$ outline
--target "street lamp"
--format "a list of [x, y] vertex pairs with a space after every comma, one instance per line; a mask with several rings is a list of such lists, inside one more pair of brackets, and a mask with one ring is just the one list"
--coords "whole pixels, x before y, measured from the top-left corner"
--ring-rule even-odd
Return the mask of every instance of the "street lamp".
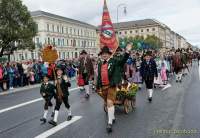
[[122, 3], [118, 5], [117, 8], [117, 29], [116, 29], [118, 33], [119, 25], [119, 8], [123, 6], [124, 10], [124, 14], [126, 15], [127, 11], [127, 7], [125, 3]]

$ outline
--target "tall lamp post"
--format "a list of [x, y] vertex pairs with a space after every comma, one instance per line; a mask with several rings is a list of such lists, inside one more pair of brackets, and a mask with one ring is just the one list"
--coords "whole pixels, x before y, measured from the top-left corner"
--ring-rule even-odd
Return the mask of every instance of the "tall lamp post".
[[127, 11], [127, 7], [125, 3], [122, 3], [118, 5], [117, 8], [117, 29], [116, 29], [118, 33], [119, 27], [119, 8], [123, 6], [124, 10], [125, 11], [123, 11], [126, 16]]
[[119, 43], [120, 43], [119, 40], [119, 29], [120, 31], [119, 22], [119, 8], [121, 7], [125, 8], [124, 9], [123, 13], [126, 15], [127, 11], [127, 7], [125, 3], [122, 3], [118, 5], [117, 8], [117, 21], [116, 30], [118, 37], [117, 36], [118, 42]]

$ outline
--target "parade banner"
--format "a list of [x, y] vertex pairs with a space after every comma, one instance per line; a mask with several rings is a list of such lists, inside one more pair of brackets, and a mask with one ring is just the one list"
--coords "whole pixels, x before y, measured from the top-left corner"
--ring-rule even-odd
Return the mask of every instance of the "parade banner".
[[103, 11], [102, 21], [100, 36], [100, 48], [104, 48], [102, 47], [105, 46], [105, 45], [109, 47], [109, 49], [113, 52], [115, 52], [118, 47], [118, 43], [116, 37], [116, 35], [114, 29], [109, 13], [107, 5], [106, 0], [104, 0], [104, 4]]

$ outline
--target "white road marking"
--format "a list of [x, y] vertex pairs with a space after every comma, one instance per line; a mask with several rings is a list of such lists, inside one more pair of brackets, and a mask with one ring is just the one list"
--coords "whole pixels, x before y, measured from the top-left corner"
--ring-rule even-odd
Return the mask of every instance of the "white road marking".
[[[44, 99], [42, 98], [39, 98], [26, 102], [20, 104], [10, 107], [0, 110], [0, 114], [11, 110], [25, 106], [36, 102], [41, 101]], [[75, 88], [68, 90], [71, 91], [77, 90], [80, 88], [78, 87], [79, 88]]]
[[66, 121], [60, 124], [55, 127], [53, 127], [53, 128], [48, 130], [41, 134], [35, 137], [36, 138], [46, 138], [54, 134], [64, 128], [77, 121], [83, 117], [81, 116], [75, 116], [71, 119], [73, 120], [67, 121]]
[[5, 112], [8, 111], [21, 107], [23, 107], [23, 106], [31, 104], [42, 100], [42, 98], [39, 98], [28, 102], [22, 103], [11, 107], [0, 110], [0, 114]]

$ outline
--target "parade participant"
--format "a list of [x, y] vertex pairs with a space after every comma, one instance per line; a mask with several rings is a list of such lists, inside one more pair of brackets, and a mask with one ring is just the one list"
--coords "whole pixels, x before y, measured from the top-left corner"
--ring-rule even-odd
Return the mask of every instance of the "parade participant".
[[163, 62], [162, 61], [161, 68], [161, 72], [160, 72], [163, 84], [166, 85], [167, 83], [167, 79], [168, 81], [167, 77], [167, 73], [166, 64]]
[[86, 92], [85, 98], [89, 98], [90, 94], [89, 80], [90, 81], [92, 81], [92, 79], [94, 75], [94, 71], [92, 61], [91, 59], [85, 50], [83, 50], [80, 54], [82, 58], [80, 58], [80, 63], [78, 73], [80, 75], [82, 75], [84, 82], [84, 88]]
[[153, 89], [154, 78], [155, 76], [157, 80], [158, 75], [156, 62], [154, 60], [151, 56], [151, 52], [149, 51], [147, 51], [146, 56], [145, 54], [144, 59], [141, 64], [140, 73], [146, 85], [147, 91], [149, 92], [149, 96], [148, 99], [150, 103], [152, 101]]
[[72, 115], [70, 106], [68, 100], [69, 93], [68, 88], [71, 87], [71, 83], [70, 83], [68, 78], [65, 74], [64, 76], [63, 73], [62, 69], [58, 68], [56, 74], [57, 72], [57, 77], [56, 82], [55, 80], [57, 94], [56, 99], [56, 104], [54, 114], [54, 119], [50, 121], [49, 120], [49, 124], [53, 124], [51, 125], [55, 126], [57, 125], [57, 121], [60, 107], [62, 103], [62, 101], [65, 105], [65, 106], [68, 110], [68, 116], [67, 120], [70, 121], [72, 119]]
[[48, 107], [52, 107], [54, 105], [51, 103], [51, 99], [56, 95], [55, 90], [55, 86], [53, 84], [49, 83], [49, 78], [46, 76], [43, 77], [43, 82], [40, 89], [40, 93], [44, 100], [45, 100], [44, 109], [44, 114], [42, 119], [40, 119], [41, 122], [46, 123], [48, 111]]
[[172, 63], [173, 69], [176, 75], [176, 82], [182, 82], [182, 67], [183, 67], [180, 53], [180, 50], [178, 49], [175, 54], [175, 55], [172, 56]]
[[104, 100], [104, 104], [106, 104], [108, 112], [108, 120], [107, 131], [108, 133], [112, 132], [112, 125], [114, 120], [115, 122], [115, 118], [114, 114], [115, 110], [114, 103], [116, 99], [116, 86], [119, 84], [116, 84], [118, 75], [117, 75], [113, 72], [117, 72], [117, 66], [123, 66], [126, 62], [129, 56], [129, 51], [130, 51], [132, 47], [130, 44], [126, 49], [126, 53], [120, 58], [111, 57], [112, 54], [107, 46], [104, 46], [101, 51], [100, 53], [101, 57], [101, 60], [99, 60], [98, 65], [98, 74], [97, 85], [97, 89]]

